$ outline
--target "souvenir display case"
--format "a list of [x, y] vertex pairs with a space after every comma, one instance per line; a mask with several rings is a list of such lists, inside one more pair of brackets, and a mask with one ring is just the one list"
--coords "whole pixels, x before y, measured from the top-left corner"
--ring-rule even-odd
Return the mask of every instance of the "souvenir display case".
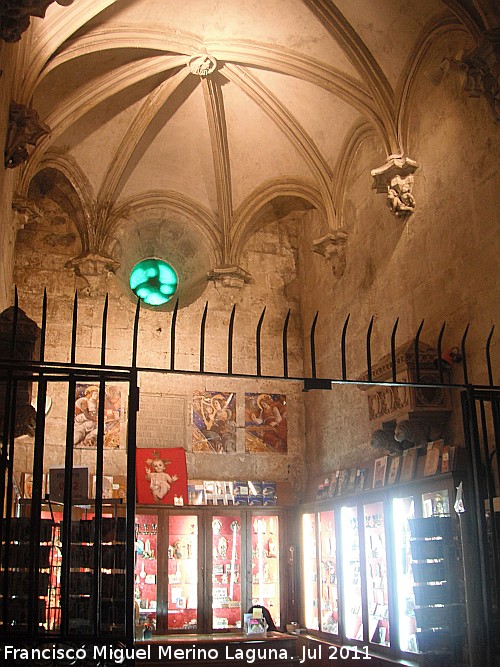
[[139, 606], [140, 625], [147, 624], [154, 634], [221, 632], [242, 629], [244, 615], [253, 604], [262, 605], [268, 608], [276, 626], [280, 626], [287, 587], [280, 583], [284, 570], [282, 552], [285, 542], [282, 536], [282, 511], [232, 506], [211, 506], [175, 508], [159, 507], [152, 514], [152, 507], [137, 507], [136, 532], [135, 596]]
[[317, 630], [319, 628], [318, 611], [318, 589], [317, 585], [318, 577], [318, 568], [316, 538], [317, 533], [316, 524], [316, 513], [305, 513], [302, 517], [302, 549], [303, 551], [302, 568], [305, 626], [308, 628]]
[[257, 604], [268, 608], [276, 626], [280, 626], [280, 598], [279, 519], [277, 515], [266, 515], [252, 514], [251, 519], [251, 530], [252, 538], [251, 542], [252, 568], [252, 604]]
[[171, 514], [168, 519], [168, 576], [167, 599], [167, 629], [172, 630], [197, 630], [198, 624], [198, 516], [191, 514]]
[[134, 594], [136, 613], [136, 625], [141, 625], [144, 629], [153, 631], [156, 626], [157, 594], [157, 558], [158, 514], [138, 514], [135, 520], [136, 548]]
[[214, 515], [212, 519], [212, 624], [212, 629], [228, 629], [241, 627], [242, 611], [241, 581], [241, 539], [242, 521], [239, 515], [232, 513]]
[[319, 523], [320, 547], [320, 593], [322, 614], [321, 617], [321, 630], [325, 632], [336, 634], [338, 633], [338, 586], [336, 556], [335, 511], [325, 511], [319, 513], [318, 517]]
[[366, 646], [373, 650], [401, 657], [418, 658], [417, 654], [437, 650], [453, 654], [460, 634], [460, 568], [456, 566], [461, 554], [458, 520], [450, 515], [455, 481], [450, 473], [441, 476], [330, 499], [305, 508], [302, 517], [302, 591], [303, 609], [301, 622], [311, 633], [343, 645]]

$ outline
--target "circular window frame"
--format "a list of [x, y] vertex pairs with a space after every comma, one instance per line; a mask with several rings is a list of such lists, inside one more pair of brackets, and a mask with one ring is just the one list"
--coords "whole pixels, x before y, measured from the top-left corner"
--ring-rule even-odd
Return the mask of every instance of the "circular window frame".
[[[141, 305], [154, 309], [161, 309], [168, 305], [179, 291], [179, 286], [180, 282], [179, 278], [179, 274], [175, 267], [168, 261], [162, 257], [154, 256], [148, 256], [136, 261], [129, 272], [128, 281], [129, 288], [135, 298], [139, 298], [141, 302]], [[176, 280], [175, 290], [173, 292], [166, 300], [159, 303], [150, 303], [137, 293], [131, 284], [132, 275], [141, 264], [150, 261], [161, 263], [170, 269], [175, 276]], [[161, 293], [160, 290], [157, 291]]]

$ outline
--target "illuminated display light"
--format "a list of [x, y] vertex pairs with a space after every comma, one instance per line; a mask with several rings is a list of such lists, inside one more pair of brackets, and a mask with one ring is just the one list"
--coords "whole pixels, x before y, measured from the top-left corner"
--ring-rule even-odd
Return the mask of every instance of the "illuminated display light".
[[163, 260], [152, 258], [140, 261], [131, 272], [129, 281], [132, 291], [145, 303], [152, 306], [159, 306], [168, 302], [177, 290], [178, 282], [177, 274], [171, 266]]

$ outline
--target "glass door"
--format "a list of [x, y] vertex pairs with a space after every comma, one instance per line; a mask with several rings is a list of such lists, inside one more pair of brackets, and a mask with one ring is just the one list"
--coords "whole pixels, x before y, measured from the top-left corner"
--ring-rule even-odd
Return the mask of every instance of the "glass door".
[[343, 588], [344, 626], [345, 636], [349, 639], [363, 640], [362, 603], [360, 555], [358, 516], [357, 506], [345, 506], [341, 509]]
[[241, 577], [241, 517], [233, 514], [219, 514], [213, 516], [211, 525], [212, 537], [211, 544], [212, 568], [212, 629], [240, 628], [242, 616]]
[[280, 594], [279, 581], [280, 577], [279, 548], [279, 520], [277, 515], [260, 515], [252, 514], [249, 518], [251, 523], [252, 585], [252, 605], [262, 605], [268, 609], [276, 626], [280, 626]]
[[316, 532], [316, 513], [304, 513], [302, 519], [302, 526], [303, 574], [302, 578], [303, 582], [304, 613], [305, 625], [307, 629], [319, 629], [318, 608], [318, 587], [317, 583], [318, 579], [317, 553]]
[[197, 515], [171, 514], [168, 518], [168, 547], [167, 626], [169, 630], [196, 630], [198, 626], [198, 572], [199, 568], [198, 557], [198, 519]]
[[338, 634], [339, 629], [338, 618], [338, 600], [337, 577], [337, 569], [336, 558], [337, 554], [335, 528], [335, 514], [333, 510], [329, 511], [320, 512], [318, 517], [319, 521], [320, 556], [321, 569], [320, 586], [321, 612], [321, 630], [333, 634]]
[[413, 496], [393, 498], [393, 528], [392, 533], [394, 544], [396, 583], [395, 587], [396, 595], [395, 605], [399, 628], [399, 648], [404, 651], [417, 652], [415, 607], [414, 583], [411, 565], [412, 561], [410, 541], [411, 534], [409, 521], [415, 517], [415, 506]]
[[157, 592], [157, 549], [158, 515], [140, 514], [135, 517], [136, 549], [134, 597], [135, 601], [135, 619], [136, 625], [146, 632], [156, 630]]
[[370, 642], [386, 646], [390, 645], [389, 609], [385, 527], [384, 505], [381, 501], [364, 505], [365, 555], [367, 591], [368, 619], [368, 630]]

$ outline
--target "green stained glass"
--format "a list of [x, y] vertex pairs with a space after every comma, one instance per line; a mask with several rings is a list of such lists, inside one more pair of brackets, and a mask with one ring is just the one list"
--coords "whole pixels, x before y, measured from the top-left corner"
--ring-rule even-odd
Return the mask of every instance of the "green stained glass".
[[164, 304], [169, 301], [177, 289], [178, 283], [177, 275], [173, 268], [163, 260], [151, 258], [140, 261], [133, 269], [130, 275], [130, 287], [137, 296], [148, 305], [157, 306]]

